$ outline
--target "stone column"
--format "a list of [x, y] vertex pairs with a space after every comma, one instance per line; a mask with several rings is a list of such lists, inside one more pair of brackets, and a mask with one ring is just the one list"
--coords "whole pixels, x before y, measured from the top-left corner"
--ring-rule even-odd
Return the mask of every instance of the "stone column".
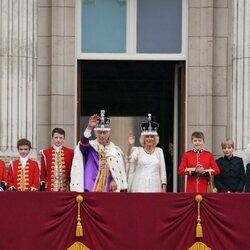
[[203, 131], [205, 135], [206, 147], [210, 151], [212, 148], [212, 118], [213, 113], [212, 108], [213, 95], [212, 91], [213, 73], [213, 48], [214, 44], [213, 35], [213, 1], [199, 1], [189, 0], [189, 16], [188, 39], [188, 52], [189, 50], [187, 73], [188, 78], [187, 89], [187, 98], [188, 102], [187, 113], [187, 124], [188, 128], [187, 139], [187, 148], [191, 148], [190, 141], [192, 132], [197, 131]]
[[50, 147], [51, 143], [51, 130], [56, 127], [60, 127], [65, 129], [66, 135], [65, 145], [69, 147], [74, 147], [75, 143], [75, 121], [76, 87], [75, 76], [76, 72], [75, 49], [75, 0], [38, 0], [38, 76], [37, 101], [38, 105], [37, 109], [39, 114], [37, 118], [37, 129], [38, 139], [37, 143], [38, 149]]
[[229, 17], [230, 9], [229, 0], [218, 1], [204, 0], [203, 1], [189, 0], [189, 35], [188, 40], [189, 44], [188, 67], [188, 84], [187, 88], [188, 98], [188, 135], [187, 140], [189, 145], [191, 134], [194, 130], [200, 130], [204, 132], [205, 136], [205, 145], [206, 149], [211, 150], [217, 158], [221, 153], [221, 142], [230, 136], [230, 103], [231, 69], [231, 49], [230, 38], [231, 32], [230, 28], [231, 23]]
[[250, 108], [250, 81], [250, 28], [250, 2], [246, 0], [244, 1], [240, 0], [232, 1], [233, 7], [232, 6], [233, 14], [232, 20], [234, 21], [233, 32], [233, 47], [232, 70], [232, 103], [231, 107], [232, 113], [232, 137], [235, 142], [235, 148], [238, 154], [242, 154], [247, 145], [250, 141], [250, 114], [249, 116]]
[[[26, 138], [30, 140], [34, 149], [36, 149], [36, 88], [37, 42], [37, 0], [28, 0], [24, 1], [16, 0], [1, 0], [0, 7], [0, 118], [0, 158], [7, 160], [18, 156], [16, 146], [18, 138]], [[36, 156], [36, 150], [34, 150], [32, 156]]]

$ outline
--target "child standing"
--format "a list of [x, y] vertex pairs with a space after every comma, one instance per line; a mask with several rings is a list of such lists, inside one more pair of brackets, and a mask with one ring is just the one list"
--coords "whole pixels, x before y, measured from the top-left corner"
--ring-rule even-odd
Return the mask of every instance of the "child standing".
[[217, 176], [215, 176], [215, 188], [216, 186], [218, 192], [229, 192], [227, 193], [236, 192], [242, 192], [245, 184], [245, 171], [243, 162], [242, 158], [233, 155], [234, 147], [234, 143], [233, 141], [229, 139], [221, 143], [222, 151], [224, 155], [224, 157], [220, 157], [220, 158], [216, 160], [218, 166], [219, 166], [220, 170], [220, 174]]
[[41, 179], [40, 190], [55, 191], [69, 191], [69, 184], [71, 167], [74, 153], [73, 149], [68, 148], [63, 146], [65, 138], [65, 131], [60, 128], [54, 128], [52, 132], [52, 142], [53, 146], [45, 150], [41, 150]]
[[203, 150], [204, 138], [204, 133], [197, 131], [192, 134], [191, 138], [193, 147], [193, 150], [188, 151], [184, 153], [181, 163], [178, 170], [178, 175], [187, 175], [186, 192], [207, 192], [211, 174], [212, 175], [218, 175], [220, 172], [219, 168], [216, 163], [211, 152]]
[[38, 164], [37, 162], [30, 159], [28, 155], [29, 155], [31, 148], [31, 143], [29, 140], [25, 139], [20, 139], [17, 143], [17, 147], [20, 157], [20, 158], [16, 160], [11, 162], [8, 173], [8, 190], [11, 191], [36, 191], [38, 190], [39, 180], [39, 169]]
[[7, 184], [7, 180], [6, 167], [4, 161], [0, 160], [0, 191], [2, 191], [6, 190]]

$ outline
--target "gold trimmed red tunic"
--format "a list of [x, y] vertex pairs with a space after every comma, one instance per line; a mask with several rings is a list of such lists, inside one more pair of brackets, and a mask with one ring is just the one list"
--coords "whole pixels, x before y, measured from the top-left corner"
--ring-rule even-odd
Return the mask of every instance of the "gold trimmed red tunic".
[[39, 169], [38, 164], [37, 162], [30, 159], [27, 160], [25, 167], [22, 167], [22, 163], [19, 159], [12, 162], [11, 162], [8, 173], [8, 186], [10, 190], [14, 188], [18, 191], [34, 191], [38, 190], [39, 180]]
[[4, 191], [6, 189], [7, 185], [7, 176], [5, 162], [1, 160], [0, 161], [0, 191]]
[[6, 167], [4, 161], [0, 160], [0, 182], [4, 182], [5, 184], [6, 186], [7, 184], [7, 178]]
[[68, 148], [63, 146], [58, 152], [52, 147], [41, 151], [42, 156], [41, 157], [41, 183], [45, 183], [46, 189], [48, 191], [68, 191], [69, 189], [69, 181], [72, 162], [74, 153], [73, 149]]
[[196, 152], [193, 150], [190, 151], [184, 153], [178, 170], [178, 174], [181, 175], [187, 175], [186, 193], [187, 192], [207, 192], [209, 180], [209, 175], [210, 174], [206, 173], [203, 175], [196, 174], [195, 169], [198, 165], [202, 165], [205, 170], [212, 170], [211, 174], [213, 175], [217, 175], [221, 172], [213, 157], [212, 153], [208, 152], [209, 151], [201, 150], [200, 152]]

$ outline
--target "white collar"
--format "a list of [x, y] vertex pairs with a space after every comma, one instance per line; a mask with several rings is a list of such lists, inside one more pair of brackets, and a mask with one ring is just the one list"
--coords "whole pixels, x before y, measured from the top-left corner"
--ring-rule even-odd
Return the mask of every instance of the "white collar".
[[29, 158], [28, 156], [24, 157], [20, 157], [19, 159], [21, 163], [23, 168], [25, 167], [27, 162]]
[[60, 152], [60, 151], [62, 147], [63, 146], [59, 146], [53, 145], [53, 147], [57, 153]]

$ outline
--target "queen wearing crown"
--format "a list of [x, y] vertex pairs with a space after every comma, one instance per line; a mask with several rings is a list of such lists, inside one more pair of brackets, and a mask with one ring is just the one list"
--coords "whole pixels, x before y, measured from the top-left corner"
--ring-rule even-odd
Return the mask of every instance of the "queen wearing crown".
[[130, 131], [128, 138], [128, 149], [126, 157], [126, 164], [128, 180], [128, 191], [133, 192], [166, 192], [167, 183], [166, 174], [166, 170], [164, 157], [162, 148], [156, 147], [159, 141], [159, 137], [157, 131], [159, 127], [159, 124], [151, 120], [151, 114], [148, 114], [148, 121], [141, 124], [141, 134], [140, 141], [141, 147], [134, 147], [135, 140], [135, 136]]
[[[87, 127], [84, 132], [79, 143], [75, 150], [71, 173], [71, 180], [70, 187], [71, 191], [76, 191], [81, 192], [85, 191], [102, 192], [119, 192], [127, 189], [127, 183], [126, 179], [124, 155], [121, 149], [109, 140], [111, 128], [111, 122], [109, 118], [105, 117], [105, 111], [101, 110], [100, 117], [96, 114], [92, 115], [89, 119]], [[93, 129], [94, 129], [96, 140], [89, 140]]]

